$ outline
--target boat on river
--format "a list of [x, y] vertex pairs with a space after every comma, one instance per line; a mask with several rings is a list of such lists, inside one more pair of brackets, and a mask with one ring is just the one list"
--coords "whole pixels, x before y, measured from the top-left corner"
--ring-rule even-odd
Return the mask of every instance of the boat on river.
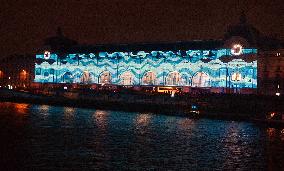
[[202, 114], [201, 113], [198, 106], [196, 104], [192, 104], [190, 108], [191, 109], [186, 110], [185, 113], [187, 116], [194, 117], [198, 117]]

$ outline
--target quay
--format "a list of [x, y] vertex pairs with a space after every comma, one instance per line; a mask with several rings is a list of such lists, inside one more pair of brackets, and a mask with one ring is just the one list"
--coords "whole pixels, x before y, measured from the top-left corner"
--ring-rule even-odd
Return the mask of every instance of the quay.
[[68, 106], [86, 108], [91, 108], [109, 110], [117, 110], [139, 112], [149, 112], [157, 114], [175, 115], [186, 116], [187, 111], [191, 108], [192, 105], [197, 105], [199, 110], [201, 111], [201, 117], [237, 120], [258, 120], [263, 121], [266, 119], [266, 115], [271, 112], [284, 112], [284, 101], [282, 97], [249, 95], [229, 94], [201, 94], [197, 95], [189, 94], [176, 94], [174, 98], [170, 94], [131, 92], [91, 91], [93, 90], [75, 91], [53, 91], [46, 93], [40, 93], [16, 91], [2, 89], [0, 92], [1, 101], [20, 102], [38, 104], [45, 104], [59, 106]]

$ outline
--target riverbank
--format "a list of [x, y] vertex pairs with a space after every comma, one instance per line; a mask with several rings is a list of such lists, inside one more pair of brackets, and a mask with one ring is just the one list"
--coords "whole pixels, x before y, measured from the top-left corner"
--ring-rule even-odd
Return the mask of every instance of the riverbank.
[[87, 91], [81, 92], [70, 92], [66, 91], [58, 92], [51, 92], [47, 94], [38, 94], [27, 92], [5, 90], [1, 89], [0, 92], [1, 101], [17, 102], [21, 103], [44, 104], [58, 106], [68, 106], [84, 108], [91, 108], [107, 110], [118, 110], [136, 112], [142, 112], [161, 113], [171, 115], [187, 116], [192, 105], [197, 105], [199, 110], [201, 111], [201, 117], [222, 119], [239, 120], [246, 120], [265, 119], [265, 115], [269, 112], [276, 111], [284, 111], [283, 99], [279, 97], [269, 97], [250, 95], [224, 95], [217, 94], [197, 95], [178, 95], [173, 98], [169, 95], [159, 94], [147, 94], [100, 92], [91, 92]]

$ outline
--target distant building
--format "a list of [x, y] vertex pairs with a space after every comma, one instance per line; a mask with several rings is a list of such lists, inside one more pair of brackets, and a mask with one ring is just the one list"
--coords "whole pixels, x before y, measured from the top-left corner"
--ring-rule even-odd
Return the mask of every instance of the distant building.
[[29, 87], [34, 79], [34, 64], [35, 60], [33, 55], [25, 54], [27, 55], [21, 55], [15, 54], [7, 57], [1, 60], [0, 61], [0, 86], [3, 87], [8, 87], [8, 85], [14, 87]]

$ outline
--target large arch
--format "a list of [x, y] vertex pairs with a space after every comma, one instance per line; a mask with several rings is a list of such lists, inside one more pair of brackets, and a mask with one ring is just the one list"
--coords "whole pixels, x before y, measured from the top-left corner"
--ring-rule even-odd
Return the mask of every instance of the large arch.
[[63, 80], [63, 83], [73, 83], [73, 74], [72, 76], [71, 72], [67, 72], [62, 76]]
[[129, 71], [127, 71], [123, 73], [120, 75], [120, 84], [123, 85], [133, 85], [134, 81], [134, 77], [132, 73]]
[[112, 83], [111, 78], [112, 80], [111, 75], [112, 74], [108, 71], [104, 71], [100, 74], [99, 83], [102, 84], [111, 84]]
[[182, 86], [186, 86], [191, 85], [191, 80], [192, 82], [191, 77], [189, 74], [181, 73], [181, 78], [180, 85]]
[[181, 74], [179, 72], [175, 71], [174, 72], [170, 72], [166, 78], [166, 85], [180, 85], [182, 81]]
[[89, 84], [92, 83], [92, 80], [90, 72], [86, 71], [84, 71], [80, 79], [81, 83], [85, 84]]
[[156, 85], [156, 80], [157, 78], [155, 73], [151, 71], [149, 71], [145, 73], [142, 78], [142, 84], [145, 85]]
[[193, 78], [192, 79], [192, 86], [195, 87], [210, 87], [210, 79], [209, 75], [203, 72], [197, 72]]

